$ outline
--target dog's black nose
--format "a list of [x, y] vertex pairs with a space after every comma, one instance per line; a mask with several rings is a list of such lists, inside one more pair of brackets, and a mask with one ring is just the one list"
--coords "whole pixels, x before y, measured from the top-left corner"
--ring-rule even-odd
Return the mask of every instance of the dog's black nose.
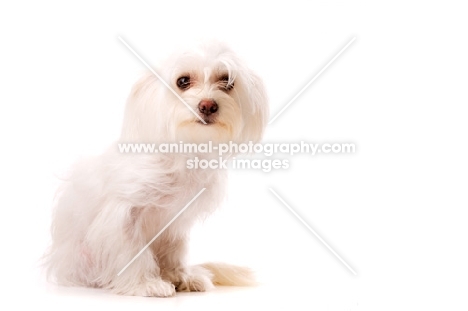
[[198, 107], [199, 111], [206, 116], [208, 116], [218, 111], [218, 106], [216, 102], [212, 99], [203, 99], [199, 102]]

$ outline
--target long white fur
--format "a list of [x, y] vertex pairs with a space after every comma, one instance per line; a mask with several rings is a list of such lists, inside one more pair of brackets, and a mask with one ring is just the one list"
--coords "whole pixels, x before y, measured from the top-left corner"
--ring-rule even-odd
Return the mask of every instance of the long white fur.
[[[190, 157], [208, 158], [211, 154], [120, 154], [116, 143], [206, 142], [210, 140], [216, 142], [257, 142], [261, 139], [268, 117], [267, 99], [262, 81], [223, 44], [213, 42], [172, 56], [159, 70], [159, 74], [196, 112], [198, 103], [204, 98], [214, 98], [220, 107], [215, 123], [207, 125], [200, 124], [195, 116], [150, 72], [133, 86], [127, 103], [120, 140], [111, 146], [102, 155], [84, 160], [74, 166], [58, 193], [54, 209], [52, 229], [52, 244], [45, 257], [49, 277], [62, 285], [98, 287], [112, 290], [117, 294], [165, 297], [174, 295], [176, 291], [206, 291], [215, 285], [247, 285], [253, 282], [251, 271], [245, 268], [213, 263], [196, 266], [186, 266], [187, 237], [194, 222], [211, 214], [222, 202], [225, 192], [226, 170], [187, 169], [186, 160]], [[119, 277], [117, 273], [203, 188], [207, 188], [178, 219], [174, 221]], [[215, 77], [221, 73], [228, 73], [230, 81], [234, 81], [234, 88], [228, 92], [220, 90]], [[186, 91], [179, 90], [176, 85], [177, 78], [188, 72], [196, 83]]]

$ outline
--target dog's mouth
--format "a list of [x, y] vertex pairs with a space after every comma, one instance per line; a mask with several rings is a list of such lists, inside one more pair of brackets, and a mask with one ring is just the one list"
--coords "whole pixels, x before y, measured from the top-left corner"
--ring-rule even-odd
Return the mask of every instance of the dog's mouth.
[[[216, 119], [212, 117], [202, 116], [200, 116], [200, 118], [196, 120], [196, 122], [202, 125], [210, 125], [216, 123]], [[202, 120], [205, 122], [204, 124], [202, 121]]]
[[196, 120], [196, 122], [202, 125], [209, 125], [214, 123], [214, 121], [207, 120], [203, 120], [206, 122], [204, 123], [200, 120]]

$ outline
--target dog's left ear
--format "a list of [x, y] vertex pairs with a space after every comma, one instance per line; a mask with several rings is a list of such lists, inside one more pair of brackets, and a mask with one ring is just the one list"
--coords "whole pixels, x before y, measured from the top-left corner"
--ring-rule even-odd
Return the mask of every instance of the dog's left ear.
[[241, 105], [243, 121], [243, 127], [240, 138], [241, 142], [246, 142], [251, 141], [254, 143], [258, 142], [262, 139], [264, 131], [269, 119], [269, 110], [267, 94], [262, 80], [257, 75], [251, 71], [244, 72], [242, 74], [242, 86], [244, 89], [239, 99]]

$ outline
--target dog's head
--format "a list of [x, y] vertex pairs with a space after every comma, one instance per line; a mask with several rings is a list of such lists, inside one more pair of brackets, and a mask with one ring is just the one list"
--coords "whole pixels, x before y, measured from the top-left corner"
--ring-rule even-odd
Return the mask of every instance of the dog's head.
[[225, 45], [218, 43], [205, 44], [200, 47], [174, 55], [167, 60], [161, 68], [155, 71], [162, 79], [150, 72], [136, 83], [127, 102], [121, 139], [127, 142], [179, 142], [200, 143], [209, 141], [218, 142], [232, 141], [237, 142], [260, 141], [268, 119], [268, 107], [266, 93], [261, 79], [248, 68]]

